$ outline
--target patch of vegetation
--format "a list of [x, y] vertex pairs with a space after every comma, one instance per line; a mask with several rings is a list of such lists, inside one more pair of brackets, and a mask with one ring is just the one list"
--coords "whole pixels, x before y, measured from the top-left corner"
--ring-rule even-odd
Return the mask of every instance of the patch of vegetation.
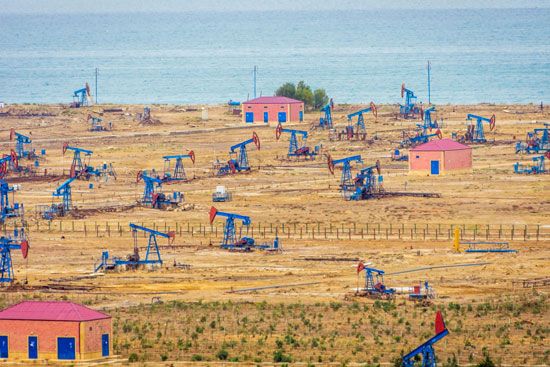
[[304, 82], [305, 81], [301, 81], [296, 85], [290, 82], [285, 83], [278, 88], [275, 93], [276, 96], [282, 96], [295, 99], [302, 101], [307, 109], [313, 109], [317, 110], [326, 105], [330, 101], [324, 89], [316, 89], [312, 91], [311, 87]]
[[[292, 303], [187, 302], [175, 301], [162, 304], [138, 306], [117, 310], [112, 314], [117, 353], [135, 361], [157, 361], [161, 360], [249, 362], [260, 363], [326, 363], [335, 362], [342, 365], [356, 363], [375, 365], [393, 362], [403, 354], [433, 335], [435, 310], [442, 309], [450, 334], [445, 340], [447, 347], [437, 353], [441, 364], [450, 367], [458, 365], [458, 355], [462, 361], [475, 365], [480, 343], [487, 345], [482, 363], [493, 363], [488, 353], [501, 356], [503, 364], [546, 363], [545, 345], [550, 329], [546, 324], [524, 324], [529, 317], [513, 316], [518, 312], [546, 319], [548, 315], [548, 307], [545, 296], [534, 294], [527, 297], [521, 297], [484, 300], [473, 303], [450, 303], [430, 308], [419, 308], [408, 302], [376, 301], [331, 302], [310, 304]], [[472, 312], [466, 312], [471, 306]]]

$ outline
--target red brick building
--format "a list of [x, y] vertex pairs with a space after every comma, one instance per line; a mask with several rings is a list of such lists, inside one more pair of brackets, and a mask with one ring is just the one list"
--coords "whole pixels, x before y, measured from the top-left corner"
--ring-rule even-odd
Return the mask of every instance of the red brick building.
[[87, 360], [111, 356], [112, 325], [111, 316], [71, 302], [57, 302], [25, 301], [14, 305], [0, 312], [0, 359], [15, 360]]
[[288, 122], [299, 122], [303, 121], [304, 115], [304, 103], [301, 101], [286, 97], [275, 96], [269, 97], [268, 96], [256, 98], [242, 103], [243, 109], [243, 122], [249, 123], [260, 122], [268, 123], [271, 122], [279, 122], [283, 123]]
[[449, 172], [472, 169], [472, 148], [466, 145], [457, 142], [447, 138], [448, 139], [434, 140], [413, 148], [409, 152], [409, 168], [410, 172], [427, 173], [431, 175], [437, 175]]

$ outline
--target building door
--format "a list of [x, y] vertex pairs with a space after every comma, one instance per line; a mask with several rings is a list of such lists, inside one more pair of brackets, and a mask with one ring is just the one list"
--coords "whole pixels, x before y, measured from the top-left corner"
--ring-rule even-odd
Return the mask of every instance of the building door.
[[299, 111], [299, 121], [302, 122], [303, 122], [303, 111]]
[[268, 123], [269, 121], [269, 114], [268, 112], [264, 112], [264, 120], [263, 118], [264, 123]]
[[245, 117], [246, 124], [247, 123], [253, 123], [254, 121], [254, 113], [252, 112], [246, 112]]
[[28, 359], [37, 359], [38, 357], [38, 340], [37, 336], [29, 336], [28, 339]]
[[75, 338], [73, 337], [62, 337], [58, 338], [58, 359], [61, 360], [74, 360], [75, 358]]
[[433, 175], [439, 175], [440, 169], [439, 165], [439, 161], [437, 160], [433, 161], [431, 161], [431, 169], [430, 173]]
[[102, 337], [102, 356], [104, 357], [108, 357], [109, 355], [109, 334], [103, 334]]
[[8, 337], [6, 336], [0, 336], [0, 358], [8, 358]]
[[286, 122], [286, 112], [279, 112], [278, 115], [278, 122], [282, 123], [285, 122]]

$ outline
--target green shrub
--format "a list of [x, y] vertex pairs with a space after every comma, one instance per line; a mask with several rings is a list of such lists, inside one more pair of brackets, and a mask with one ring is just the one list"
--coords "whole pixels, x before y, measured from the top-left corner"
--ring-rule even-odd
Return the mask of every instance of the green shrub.
[[135, 353], [131, 353], [129, 356], [128, 361], [131, 363], [133, 363], [138, 361], [138, 355]]
[[193, 354], [191, 358], [192, 361], [202, 361], [204, 360], [202, 355], [198, 354]]
[[477, 363], [477, 367], [496, 367], [490, 356], [488, 352], [485, 352], [484, 355], [484, 360], [478, 364]]
[[448, 357], [447, 360], [447, 362], [443, 364], [443, 367], [457, 367], [459, 366], [455, 354], [453, 354], [452, 357]]
[[226, 349], [222, 349], [217, 352], [216, 357], [220, 360], [227, 360], [229, 354]]
[[292, 361], [292, 357], [289, 355], [285, 355], [282, 350], [276, 350], [274, 354], [274, 362], [279, 363], [291, 363]]

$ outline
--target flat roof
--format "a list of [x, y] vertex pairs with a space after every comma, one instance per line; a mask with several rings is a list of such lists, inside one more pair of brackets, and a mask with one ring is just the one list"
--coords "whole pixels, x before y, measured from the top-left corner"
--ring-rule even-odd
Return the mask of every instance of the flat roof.
[[286, 97], [280, 96], [262, 96], [264, 97], [260, 97], [244, 102], [242, 103], [244, 104], [290, 104], [303, 103], [302, 101]]
[[20, 320], [63, 321], [88, 321], [111, 318], [109, 315], [72, 302], [62, 301], [24, 301], [0, 311], [0, 320]]

